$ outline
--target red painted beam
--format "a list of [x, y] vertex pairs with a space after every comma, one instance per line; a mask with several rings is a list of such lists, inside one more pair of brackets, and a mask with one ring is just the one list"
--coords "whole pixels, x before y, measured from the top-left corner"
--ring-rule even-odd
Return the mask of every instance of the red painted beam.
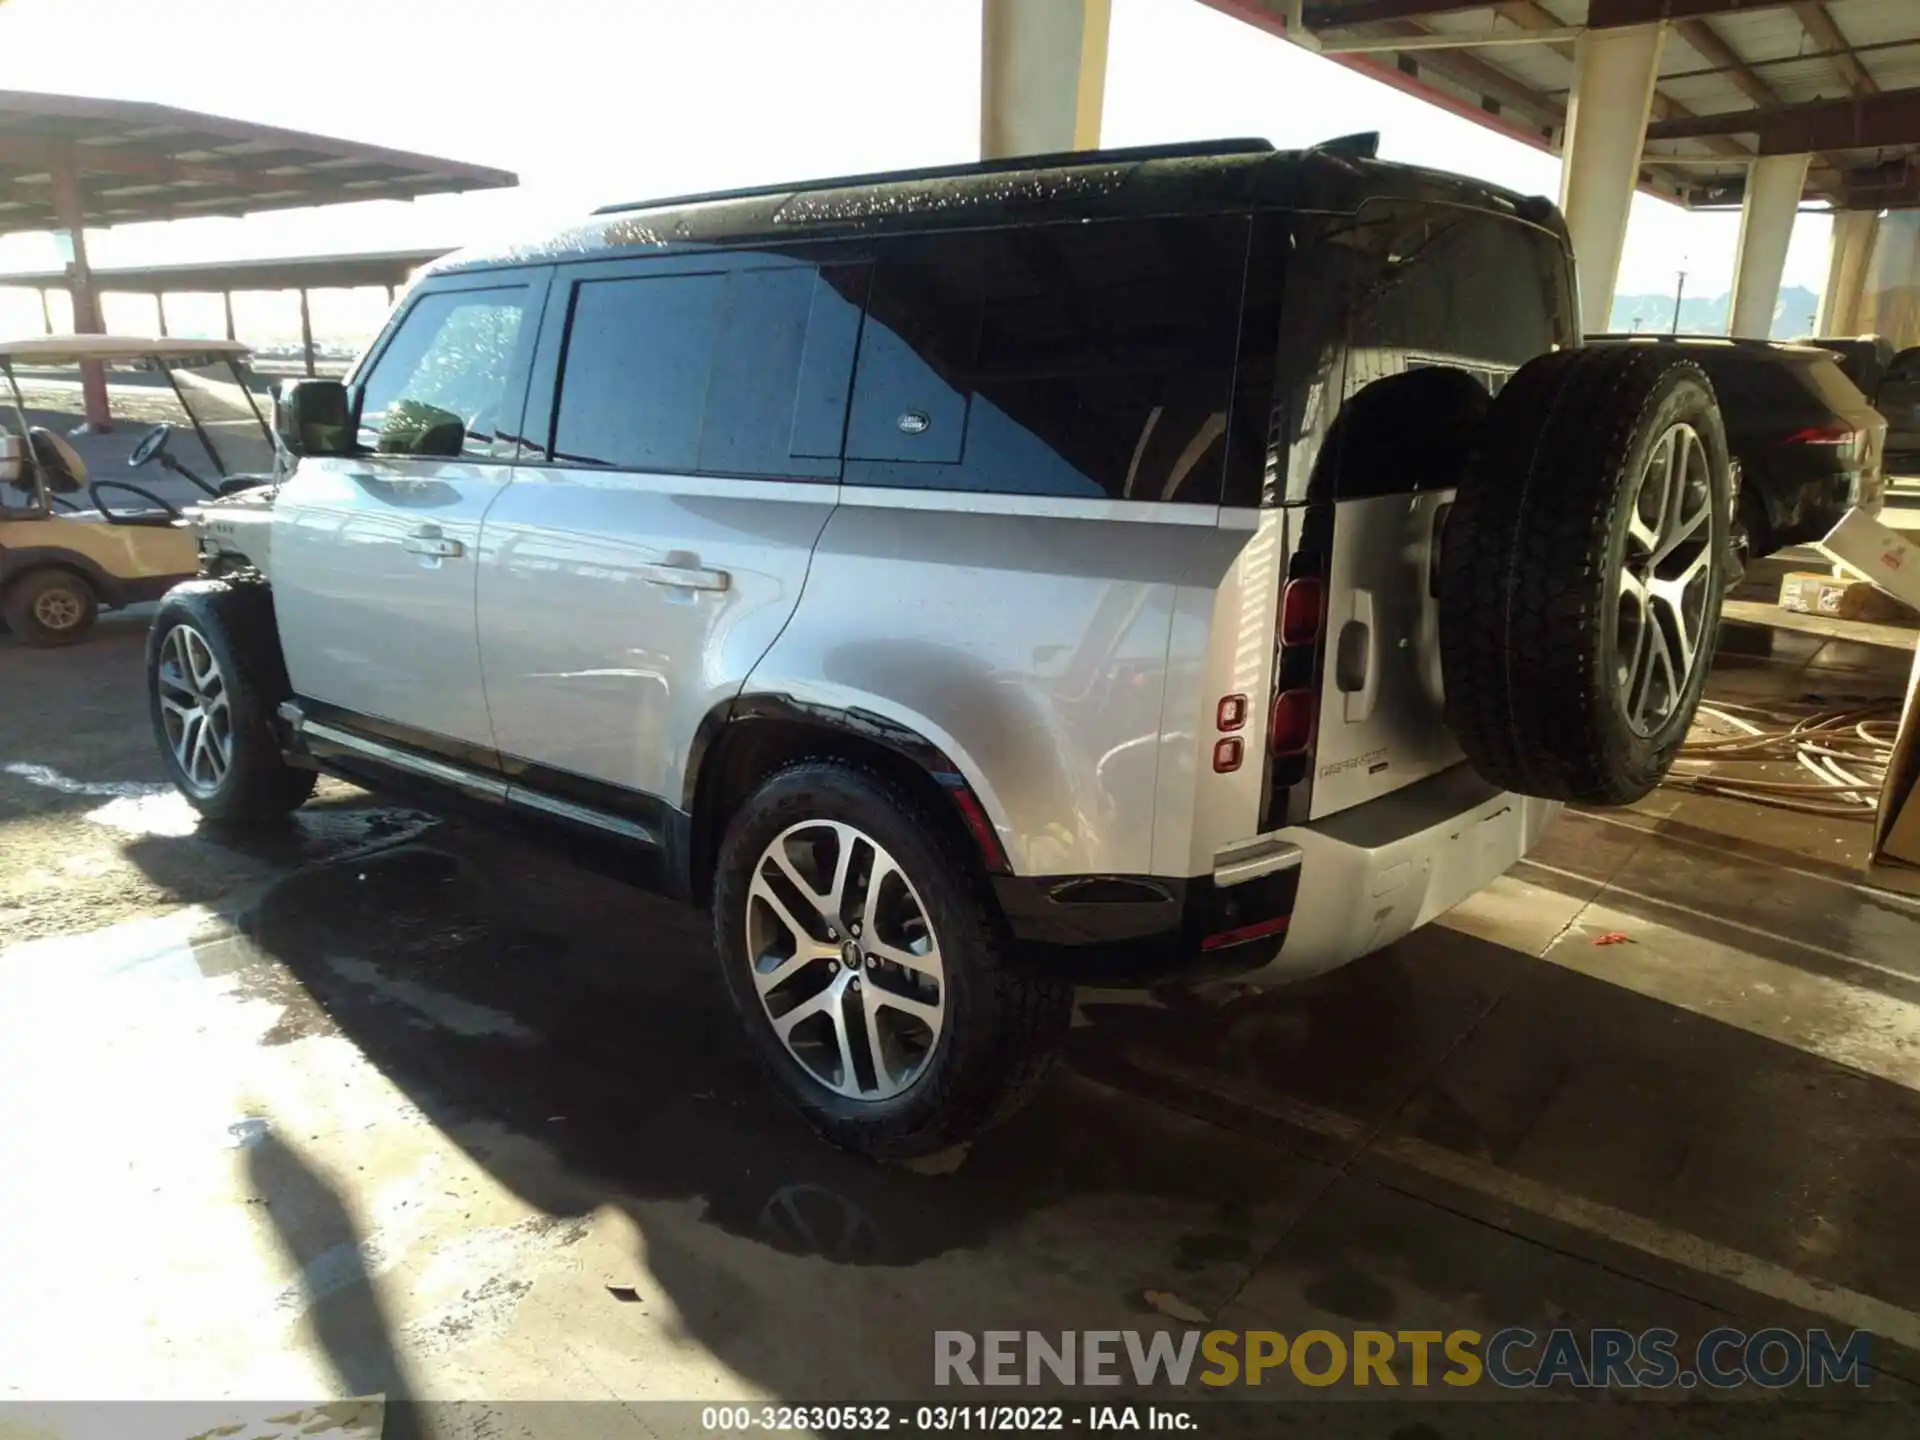
[[1734, 134], [1753, 134], [1759, 136], [1759, 155], [1794, 154], [1824, 150], [1869, 149], [1920, 144], [1920, 88], [1843, 99], [1654, 122], [1649, 128], [1648, 139], [1671, 139]]
[[1421, 19], [1430, 16], [1493, 9], [1495, 0], [1332, 0], [1328, 2], [1304, 6], [1304, 24], [1309, 31], [1393, 21]]

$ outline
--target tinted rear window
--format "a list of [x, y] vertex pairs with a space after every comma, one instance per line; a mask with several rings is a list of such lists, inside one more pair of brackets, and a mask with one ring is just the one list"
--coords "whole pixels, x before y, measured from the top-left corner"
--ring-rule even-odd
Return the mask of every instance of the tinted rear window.
[[1729, 428], [1750, 432], [1795, 429], [1827, 416], [1833, 408], [1822, 392], [1822, 385], [1852, 388], [1833, 361], [1800, 362], [1746, 355], [1689, 352], [1711, 379]]
[[1351, 498], [1453, 487], [1458, 479], [1491, 396], [1527, 361], [1570, 341], [1575, 331], [1573, 297], [1563, 250], [1557, 236], [1516, 219], [1456, 206], [1381, 200], [1364, 206], [1341, 237], [1348, 287], [1348, 353], [1342, 405], [1329, 444], [1338, 497]]
[[1219, 503], [1249, 228], [1244, 216], [1103, 222], [909, 237], [893, 243], [875, 272], [847, 429], [846, 483], [1042, 495]]

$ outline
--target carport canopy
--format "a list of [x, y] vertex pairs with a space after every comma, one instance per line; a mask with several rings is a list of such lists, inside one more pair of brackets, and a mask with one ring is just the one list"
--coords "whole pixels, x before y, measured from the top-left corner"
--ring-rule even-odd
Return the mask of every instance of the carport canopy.
[[1846, 210], [1920, 206], [1920, 4], [1913, 0], [1231, 0], [1207, 0], [1212, 6], [1303, 42], [1341, 63], [1437, 102], [1477, 122], [1558, 151], [1578, 84], [1577, 49], [1582, 40], [1653, 25], [1666, 27], [1652, 86], [1639, 179], [1643, 185], [1694, 206], [1739, 205], [1755, 158], [1810, 153], [1805, 195]]
[[[71, 236], [72, 256], [65, 277], [73, 299], [75, 329], [90, 334], [104, 329], [85, 247], [85, 228], [206, 216], [236, 216], [270, 210], [515, 186], [516, 175], [492, 168], [149, 103], [0, 90], [0, 233], [58, 230]], [[88, 421], [104, 424], [107, 398], [99, 368], [89, 364], [86, 391]]]

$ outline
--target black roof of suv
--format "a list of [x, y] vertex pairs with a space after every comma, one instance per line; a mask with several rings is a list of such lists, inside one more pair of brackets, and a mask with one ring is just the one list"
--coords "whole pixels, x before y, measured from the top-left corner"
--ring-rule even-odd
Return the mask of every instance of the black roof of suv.
[[1368, 199], [1395, 198], [1454, 204], [1515, 215], [1564, 236], [1564, 223], [1552, 202], [1456, 175], [1374, 159], [1372, 136], [1356, 136], [1303, 150], [1277, 151], [1265, 140], [1237, 140], [1024, 157], [1013, 160], [825, 179], [605, 206], [589, 219], [532, 242], [455, 252], [430, 268], [439, 273], [673, 249], [1105, 218], [1290, 210], [1350, 214]]

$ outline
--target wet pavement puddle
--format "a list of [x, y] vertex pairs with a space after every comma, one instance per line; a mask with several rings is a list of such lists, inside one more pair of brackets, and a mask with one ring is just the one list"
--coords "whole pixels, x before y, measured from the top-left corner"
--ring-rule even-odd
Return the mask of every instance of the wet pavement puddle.
[[[50, 1300], [0, 1325], [0, 1395], [51, 1394], [85, 1374], [138, 1394], [288, 1385], [275, 1393], [448, 1394], [484, 1375], [490, 1394], [809, 1395], [831, 1380], [907, 1394], [926, 1385], [932, 1329], [1244, 1326], [1456, 1320], [1491, 1329], [1570, 1312], [1612, 1325], [1623, 1308], [1703, 1326], [1729, 1315], [1863, 1323], [1920, 1350], [1920, 1244], [1897, 1219], [1919, 1158], [1920, 1104], [1912, 1091], [1472, 936], [1436, 928], [1342, 973], [1281, 993], [1196, 999], [1083, 996], [1069, 1060], [1032, 1108], [943, 1167], [881, 1168], [828, 1149], [771, 1097], [739, 1036], [696, 917], [499, 840], [446, 833], [284, 873], [223, 916], [196, 911], [0, 955], [0, 1014], [16, 1017], [0, 1057], [4, 1093], [59, 1097], [0, 1114], [0, 1145], [23, 1160], [0, 1184], [18, 1238], [0, 1243], [0, 1285]], [[1457, 1257], [1485, 1252], [1502, 1270], [1461, 1278]], [[90, 1297], [127, 1296], [105, 1321]]]

